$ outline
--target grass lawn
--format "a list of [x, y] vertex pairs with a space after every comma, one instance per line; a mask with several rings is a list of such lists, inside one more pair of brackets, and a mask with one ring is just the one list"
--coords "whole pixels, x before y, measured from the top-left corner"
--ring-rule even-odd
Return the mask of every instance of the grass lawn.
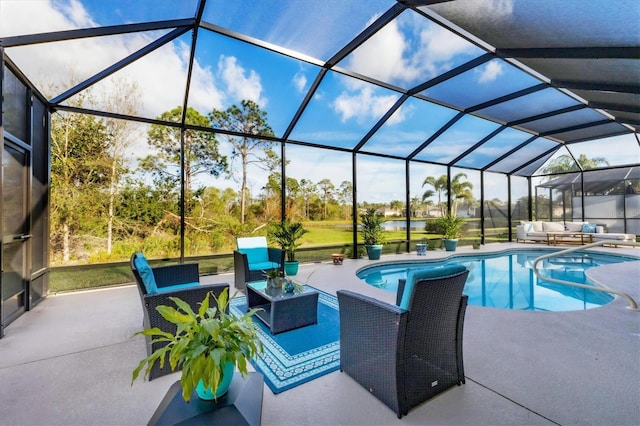
[[[69, 267], [51, 268], [49, 277], [50, 289], [53, 293], [57, 292], [129, 283], [134, 281], [128, 262], [119, 262]], [[304, 262], [310, 262], [331, 259], [331, 254], [338, 252], [351, 255], [353, 237], [351, 232], [352, 226], [351, 221], [335, 221], [304, 222], [305, 228], [309, 231], [301, 238], [301, 247], [297, 254], [297, 258]], [[233, 270], [233, 260], [231, 254], [233, 248], [225, 252], [187, 259], [198, 263], [201, 274], [219, 273]], [[406, 252], [406, 231], [389, 231], [384, 233], [387, 243], [384, 248], [384, 253]], [[442, 248], [441, 235], [419, 231], [411, 231], [410, 239], [414, 243], [426, 238], [430, 250]], [[487, 242], [507, 241], [507, 228], [496, 228], [494, 229], [485, 229], [485, 237]], [[478, 240], [477, 229], [471, 229], [468, 235], [461, 238], [459, 244], [468, 245]], [[168, 262], [158, 260], [152, 263], [159, 264]], [[405, 220], [400, 217], [393, 220]]]

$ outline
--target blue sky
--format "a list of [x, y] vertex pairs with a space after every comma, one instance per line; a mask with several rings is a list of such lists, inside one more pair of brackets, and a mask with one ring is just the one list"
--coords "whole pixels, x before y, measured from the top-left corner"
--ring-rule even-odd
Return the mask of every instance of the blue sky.
[[[275, 133], [282, 136], [323, 63], [395, 2], [385, 1], [302, 0], [287, 2], [279, 0], [245, 1], [209, 0], [203, 18], [213, 24], [292, 50], [288, 57], [200, 28], [188, 104], [205, 115], [213, 109], [224, 109], [245, 99], [256, 101], [267, 113]], [[418, 15], [406, 11], [338, 64], [338, 68], [387, 82], [405, 91], [443, 72], [482, 55], [484, 51]], [[439, 105], [415, 98], [405, 102], [366, 144], [362, 150], [402, 156], [411, 153], [458, 112], [446, 106], [449, 101], [466, 108], [540, 82], [505, 62], [496, 59], [421, 93], [443, 104]], [[156, 20], [193, 17], [197, 0], [28, 0], [0, 0], [0, 35], [4, 36]], [[334, 71], [328, 72], [290, 137], [296, 140], [352, 149], [399, 98], [401, 94]], [[85, 79], [167, 33], [167, 31], [106, 37], [96, 40], [77, 40], [8, 49], [8, 54], [39, 87], [58, 85], [59, 89]], [[119, 77], [138, 82], [143, 95], [140, 116], [153, 118], [183, 102], [191, 37], [190, 32], [115, 74]], [[497, 128], [497, 124], [469, 116], [458, 121], [417, 158], [428, 161], [451, 161]], [[291, 165], [289, 176], [315, 179], [330, 178], [337, 185], [350, 178], [351, 157], [324, 152], [315, 155], [308, 149], [292, 150], [297, 163]], [[480, 112], [511, 119], [538, 113], [552, 102], [559, 107], [575, 105], [578, 101], [549, 88]], [[374, 201], [405, 198], [395, 171], [404, 167], [404, 161], [362, 159], [361, 182], [389, 173], [388, 185], [378, 185], [359, 195], [360, 200]], [[463, 159], [458, 165], [483, 166], [528, 138], [530, 134], [508, 128], [471, 157]], [[638, 162], [638, 148], [631, 135], [610, 141], [605, 152], [591, 144], [576, 144], [575, 151], [590, 156], [606, 156], [612, 165]], [[541, 139], [525, 152], [531, 159], [553, 144]], [[94, 87], [95, 94], [113, 91], [112, 80], [103, 80]], [[259, 191], [265, 174], [257, 168], [252, 173], [252, 185]], [[523, 160], [523, 154], [505, 161], [494, 170], [505, 170]], [[561, 118], [573, 125], [593, 118], [579, 114]], [[537, 124], [543, 129], [553, 123], [546, 121]], [[141, 144], [136, 153], [145, 152]], [[229, 180], [219, 184], [234, 185]]]

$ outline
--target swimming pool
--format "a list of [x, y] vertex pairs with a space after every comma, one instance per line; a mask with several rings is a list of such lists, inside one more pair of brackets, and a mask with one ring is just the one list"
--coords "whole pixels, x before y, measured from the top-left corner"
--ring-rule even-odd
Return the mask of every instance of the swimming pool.
[[[396, 293], [398, 280], [406, 277], [409, 270], [455, 263], [466, 265], [470, 272], [463, 292], [469, 296], [469, 304], [488, 307], [519, 310], [550, 311], [569, 311], [589, 309], [607, 304], [615, 298], [611, 294], [552, 283], [542, 280], [535, 276], [532, 267], [534, 261], [537, 257], [552, 252], [551, 250], [513, 250], [503, 253], [472, 255], [455, 255], [445, 260], [435, 261], [407, 262], [392, 263], [362, 268], [356, 272], [357, 276], [368, 284]], [[540, 262], [542, 274], [551, 278], [585, 284], [590, 284], [584, 271], [595, 266], [621, 262], [638, 260], [637, 258], [597, 253], [575, 252]]]

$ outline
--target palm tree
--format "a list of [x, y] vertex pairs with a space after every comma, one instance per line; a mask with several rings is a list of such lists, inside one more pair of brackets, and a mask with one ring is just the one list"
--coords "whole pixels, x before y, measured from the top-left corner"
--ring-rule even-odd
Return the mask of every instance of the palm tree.
[[579, 171], [579, 166], [584, 170], [597, 168], [601, 166], [608, 166], [609, 162], [603, 157], [597, 157], [589, 158], [584, 154], [580, 154], [578, 158], [574, 160], [574, 157], [568, 154], [563, 154], [548, 163], [541, 171], [544, 174], [554, 174], [575, 171]]
[[462, 181], [463, 177], [465, 180], [468, 176], [464, 173], [457, 173], [452, 179], [449, 186], [446, 173], [437, 178], [430, 176], [425, 179], [422, 186], [426, 184], [430, 185], [435, 189], [425, 191], [422, 197], [423, 203], [428, 198], [436, 194], [438, 195], [438, 206], [440, 207], [441, 215], [445, 216], [446, 210], [445, 205], [442, 201], [442, 193], [448, 195], [450, 190], [452, 204], [450, 214], [455, 215], [457, 211], [457, 206], [458, 200], [465, 200], [469, 201], [473, 200], [473, 195], [471, 191], [473, 187], [473, 184], [467, 181]]
[[446, 174], [445, 174], [437, 178], [430, 176], [426, 177], [423, 182], [422, 187], [428, 184], [433, 187], [433, 190], [429, 189], [430, 190], [425, 191], [422, 197], [422, 201], [425, 202], [429, 198], [436, 194], [438, 195], [438, 205], [440, 209], [442, 216], [444, 216], [445, 210], [441, 198], [443, 193], [446, 193], [448, 183]]
[[450, 185], [450, 188], [452, 196], [451, 214], [455, 216], [457, 212], [457, 206], [459, 200], [473, 201], [473, 195], [471, 191], [473, 187], [472, 183], [468, 181], [461, 181], [462, 178], [466, 179], [467, 175], [464, 173], [457, 173], [453, 178]]

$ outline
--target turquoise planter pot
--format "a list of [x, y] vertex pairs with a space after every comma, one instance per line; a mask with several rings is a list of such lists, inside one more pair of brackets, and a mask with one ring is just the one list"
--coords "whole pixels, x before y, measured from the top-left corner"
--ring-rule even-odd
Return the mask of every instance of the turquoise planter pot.
[[210, 388], [205, 388], [201, 379], [196, 388], [196, 393], [199, 398], [203, 400], [213, 400], [222, 396], [226, 394], [229, 388], [233, 378], [235, 370], [235, 364], [231, 362], [227, 362], [223, 369], [222, 375], [222, 379], [218, 387], [215, 392]]
[[299, 266], [299, 261], [290, 262], [286, 261], [285, 260], [284, 267], [285, 275], [290, 276], [294, 276], [297, 274]]
[[367, 245], [366, 248], [369, 260], [379, 260], [382, 252], [382, 245]]
[[457, 247], [458, 240], [456, 239], [446, 239], [442, 240], [444, 241], [445, 250], [448, 251], [455, 251]]

